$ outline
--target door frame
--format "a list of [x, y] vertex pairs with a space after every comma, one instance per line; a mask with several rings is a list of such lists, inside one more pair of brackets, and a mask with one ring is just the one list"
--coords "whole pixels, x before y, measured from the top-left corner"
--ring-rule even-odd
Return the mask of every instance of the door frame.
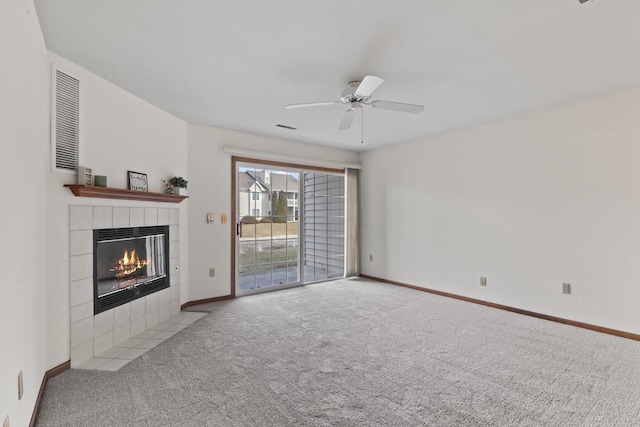
[[[237, 218], [237, 196], [237, 163], [250, 163], [273, 167], [280, 167], [305, 170], [344, 174], [344, 169], [331, 168], [275, 161], [260, 159], [237, 156], [231, 156], [231, 213], [232, 223], [230, 228], [231, 246], [231, 281], [230, 297], [236, 298], [237, 260], [237, 240], [236, 236]], [[286, 288], [288, 286], [282, 286], [272, 290], [278, 290]], [[288, 287], [299, 286], [302, 284], [293, 284]], [[302, 267], [302, 253], [299, 260]], [[265, 288], [265, 293], [270, 288]], [[303, 201], [299, 199], [299, 205]], [[249, 293], [242, 293], [247, 296]]]

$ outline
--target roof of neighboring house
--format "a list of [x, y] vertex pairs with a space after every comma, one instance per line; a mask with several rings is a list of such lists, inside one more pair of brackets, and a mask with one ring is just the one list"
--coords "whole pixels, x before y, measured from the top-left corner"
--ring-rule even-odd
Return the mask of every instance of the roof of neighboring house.
[[268, 191], [268, 189], [260, 179], [257, 179], [248, 172], [238, 172], [238, 186], [239, 190], [248, 191], [254, 184], [258, 186], [260, 191]]
[[294, 176], [287, 174], [271, 173], [271, 187], [272, 191], [284, 191], [289, 192], [298, 193], [299, 186], [298, 181]]
[[238, 184], [240, 190], [249, 190], [255, 183], [260, 187], [260, 191], [268, 191], [270, 187], [272, 191], [283, 191], [295, 193], [298, 193], [298, 179], [293, 175], [282, 173], [270, 173], [270, 186], [266, 182], [264, 170], [256, 172], [252, 171], [245, 171], [238, 174]]

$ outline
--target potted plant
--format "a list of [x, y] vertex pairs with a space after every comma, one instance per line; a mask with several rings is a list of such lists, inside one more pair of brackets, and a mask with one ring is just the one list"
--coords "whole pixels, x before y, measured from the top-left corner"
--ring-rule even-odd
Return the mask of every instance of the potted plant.
[[187, 194], [186, 190], [187, 190], [188, 181], [181, 177], [171, 177], [168, 181], [164, 181], [166, 188], [165, 192], [169, 194], [185, 195]]

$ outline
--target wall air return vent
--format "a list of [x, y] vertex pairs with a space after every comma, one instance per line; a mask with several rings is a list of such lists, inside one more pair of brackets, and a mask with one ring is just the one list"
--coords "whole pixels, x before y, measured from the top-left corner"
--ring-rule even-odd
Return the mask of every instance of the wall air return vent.
[[80, 80], [53, 65], [52, 73], [52, 172], [76, 173], [78, 168], [79, 148], [79, 136]]

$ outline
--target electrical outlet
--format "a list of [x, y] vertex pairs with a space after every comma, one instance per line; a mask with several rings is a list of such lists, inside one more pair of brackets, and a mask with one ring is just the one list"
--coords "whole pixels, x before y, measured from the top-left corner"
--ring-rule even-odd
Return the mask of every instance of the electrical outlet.
[[562, 293], [565, 294], [571, 294], [571, 284], [569, 283], [562, 283]]
[[215, 268], [210, 268], [209, 271], [209, 277], [215, 277]]
[[7, 416], [4, 421], [3, 426], [4, 427], [10, 427], [10, 419], [8, 415]]
[[486, 277], [480, 277], [480, 286], [487, 286], [487, 281]]
[[24, 391], [23, 386], [23, 373], [24, 372], [20, 371], [18, 377], [18, 399], [21, 400]]
[[370, 257], [370, 262], [374, 261], [373, 260], [373, 256], [371, 253], [370, 255], [369, 259]]

